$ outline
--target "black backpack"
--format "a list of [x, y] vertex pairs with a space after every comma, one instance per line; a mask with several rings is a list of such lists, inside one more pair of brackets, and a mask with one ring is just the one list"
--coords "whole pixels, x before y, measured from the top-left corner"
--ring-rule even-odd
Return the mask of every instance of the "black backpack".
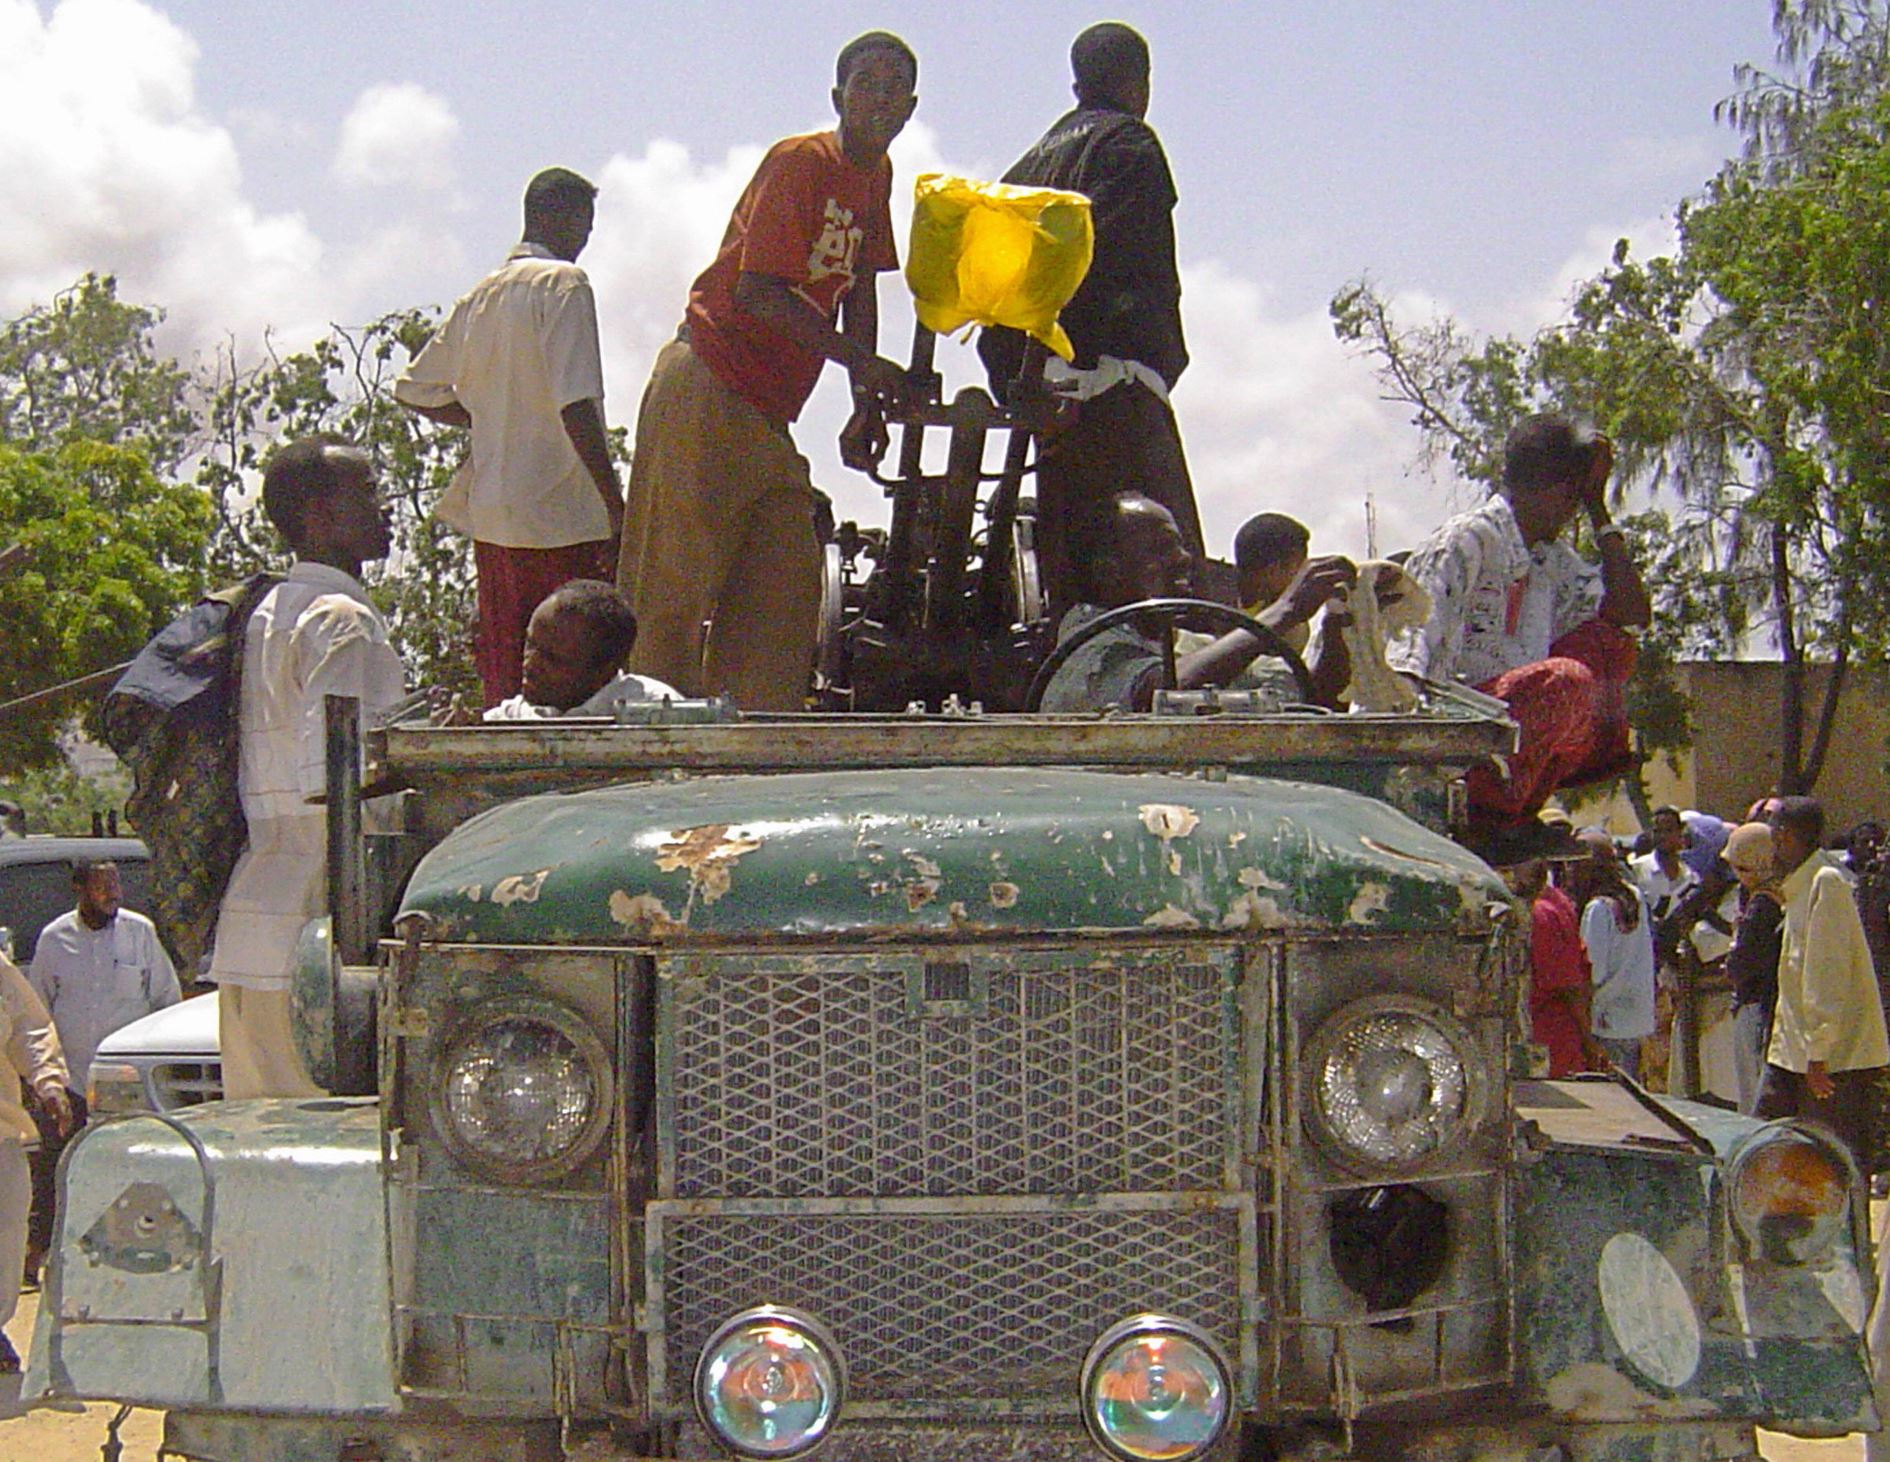
[[218, 912], [234, 867], [248, 840], [239, 791], [240, 711], [245, 632], [251, 613], [282, 577], [260, 573], [206, 597], [168, 624], [138, 655], [104, 700], [103, 727], [106, 741], [131, 770], [135, 785], [126, 805], [128, 817], [151, 851], [151, 916], [176, 965], [187, 980], [198, 975], [212, 947]]

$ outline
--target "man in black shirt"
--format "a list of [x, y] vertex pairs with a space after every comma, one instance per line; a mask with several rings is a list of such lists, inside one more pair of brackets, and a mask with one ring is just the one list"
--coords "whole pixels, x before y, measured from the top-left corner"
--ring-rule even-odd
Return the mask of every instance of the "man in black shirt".
[[[1151, 90], [1147, 41], [1129, 26], [1111, 22], [1093, 26], [1078, 35], [1071, 52], [1077, 103], [1004, 176], [1005, 183], [1079, 191], [1091, 199], [1096, 248], [1090, 272], [1060, 317], [1076, 349], [1073, 368], [1054, 358], [1046, 374], [1057, 396], [1075, 402], [1073, 422], [1047, 433], [1038, 468], [1038, 547], [1042, 577], [1053, 611], [1060, 614], [1080, 599], [1080, 566], [1107, 525], [1091, 521], [1116, 493], [1139, 491], [1168, 509], [1190, 554], [1199, 561], [1204, 551], [1198, 511], [1168, 393], [1188, 364], [1179, 310], [1180, 289], [1172, 217], [1177, 195], [1160, 141], [1144, 119]], [[986, 329], [978, 345], [996, 395], [1004, 400], [1023, 356], [1023, 337], [1014, 330]]]

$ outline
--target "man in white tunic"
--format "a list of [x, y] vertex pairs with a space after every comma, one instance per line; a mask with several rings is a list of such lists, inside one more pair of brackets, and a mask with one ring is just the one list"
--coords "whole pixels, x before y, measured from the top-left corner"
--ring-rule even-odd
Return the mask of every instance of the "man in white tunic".
[[219, 985], [223, 1078], [228, 1098], [318, 1095], [295, 1050], [289, 1020], [290, 959], [302, 926], [325, 908], [326, 811], [309, 800], [325, 790], [325, 697], [335, 694], [359, 699], [366, 723], [390, 711], [403, 696], [403, 671], [384, 620], [359, 580], [362, 564], [386, 555], [390, 532], [368, 458], [357, 449], [332, 441], [301, 441], [282, 449], [267, 468], [263, 489], [264, 511], [291, 546], [297, 560], [287, 579], [261, 600], [247, 624], [240, 715], [239, 785], [250, 837], [222, 903], [209, 979]]
[[[36, 1127], [22, 1100], [22, 1088], [30, 1089], [35, 1105], [47, 1113], [55, 1130], [63, 1137], [73, 1129], [73, 1110], [67, 1094], [70, 1076], [51, 1017], [18, 968], [0, 956], [0, 1327], [11, 1320], [16, 1309], [26, 1245], [32, 1185], [25, 1145], [37, 1135]], [[0, 1332], [0, 1375], [19, 1372], [19, 1356], [4, 1334]]]
[[77, 906], [44, 926], [36, 943], [28, 979], [53, 1017], [76, 1088], [82, 1089], [98, 1046], [106, 1036], [153, 1011], [176, 1003], [181, 997], [178, 977], [149, 917], [122, 907], [123, 891], [118, 865], [109, 861], [75, 861], [72, 876]]
[[[77, 1124], [87, 1120], [84, 1093], [93, 1056], [106, 1036], [155, 1010], [174, 1004], [182, 997], [173, 965], [149, 917], [122, 907], [123, 889], [118, 865], [108, 860], [78, 859], [73, 863], [72, 882], [77, 905], [43, 927], [37, 939], [28, 979], [55, 1022], [73, 1082], [72, 1100]], [[65, 1143], [49, 1124], [42, 1124], [40, 1146], [32, 1161], [34, 1210], [24, 1274], [35, 1277], [50, 1246], [55, 1216], [55, 1170]]]

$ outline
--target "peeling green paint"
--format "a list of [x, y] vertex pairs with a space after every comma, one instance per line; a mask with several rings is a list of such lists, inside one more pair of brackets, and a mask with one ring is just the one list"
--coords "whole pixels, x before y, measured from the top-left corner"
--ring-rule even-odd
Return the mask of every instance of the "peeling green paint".
[[505, 943], [655, 943], [791, 937], [884, 938], [1081, 932], [1330, 930], [1480, 927], [1488, 905], [1507, 900], [1500, 881], [1468, 852], [1372, 799], [1330, 788], [1234, 775], [1218, 781], [1063, 769], [1002, 769], [839, 772], [639, 784], [522, 799], [478, 816], [447, 837], [417, 867], [402, 909], [428, 913], [446, 940]]

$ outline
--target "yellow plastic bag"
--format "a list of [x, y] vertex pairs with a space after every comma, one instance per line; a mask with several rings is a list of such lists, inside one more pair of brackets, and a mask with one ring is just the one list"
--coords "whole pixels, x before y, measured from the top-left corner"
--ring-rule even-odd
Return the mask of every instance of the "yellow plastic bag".
[[922, 174], [915, 180], [915, 204], [906, 274], [921, 324], [944, 335], [969, 324], [1010, 326], [1035, 337], [1067, 361], [1074, 353], [1057, 316], [1086, 275], [1094, 251], [1090, 201], [1079, 193], [979, 182], [938, 174]]

